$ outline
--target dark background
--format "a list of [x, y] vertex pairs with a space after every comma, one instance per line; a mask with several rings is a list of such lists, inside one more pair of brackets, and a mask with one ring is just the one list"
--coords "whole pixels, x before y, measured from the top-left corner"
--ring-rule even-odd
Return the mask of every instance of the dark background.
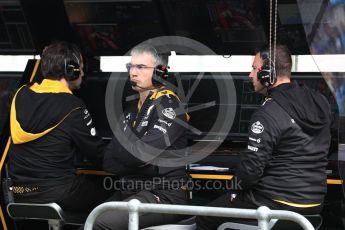
[[[109, 1], [33, 0], [15, 0], [9, 1], [1, 0], [0, 5], [0, 53], [7, 54], [40, 54], [45, 46], [54, 40], [66, 40], [74, 42], [81, 46], [88, 57], [103, 55], [123, 55], [133, 46], [145, 40], [153, 37], [170, 35], [187, 37], [199, 41], [212, 49], [218, 54], [247, 55], [254, 52], [255, 47], [260, 46], [268, 41], [269, 27], [269, 1], [265, 0], [163, 0], [141, 1]], [[278, 40], [286, 42], [294, 54], [308, 54], [309, 50], [298, 6], [296, 0], [280, 0], [278, 9], [277, 34]]]

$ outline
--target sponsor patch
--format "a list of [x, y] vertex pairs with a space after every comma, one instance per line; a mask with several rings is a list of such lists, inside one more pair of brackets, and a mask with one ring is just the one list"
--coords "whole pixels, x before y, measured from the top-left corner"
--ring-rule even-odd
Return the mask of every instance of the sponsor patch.
[[96, 135], [96, 130], [93, 126], [93, 128], [91, 128], [90, 133], [93, 137], [94, 136]]
[[261, 141], [261, 138], [255, 139], [257, 138], [249, 137], [249, 140], [254, 141], [258, 143], [262, 142]]
[[248, 148], [249, 150], [257, 152], [258, 150], [258, 148], [250, 145], [248, 145]]
[[168, 122], [164, 120], [160, 119], [159, 118], [158, 122], [162, 123], [170, 127], [172, 124], [171, 122]]
[[84, 115], [85, 114], [83, 119], [85, 119], [83, 120], [87, 119], [90, 115], [87, 109], [85, 109], [84, 111]]
[[253, 123], [251, 127], [251, 131], [256, 134], [259, 134], [263, 132], [264, 130], [264, 126], [259, 122], [261, 121], [257, 121]]
[[163, 127], [156, 125], [155, 124], [153, 128], [157, 129], [164, 133], [165, 134], [167, 132], [166, 129], [163, 128]]
[[87, 124], [87, 126], [91, 125], [92, 123], [92, 118]]
[[168, 118], [171, 119], [175, 119], [176, 115], [175, 111], [173, 110], [175, 109], [169, 108], [164, 108], [166, 109], [162, 110], [162, 114]]

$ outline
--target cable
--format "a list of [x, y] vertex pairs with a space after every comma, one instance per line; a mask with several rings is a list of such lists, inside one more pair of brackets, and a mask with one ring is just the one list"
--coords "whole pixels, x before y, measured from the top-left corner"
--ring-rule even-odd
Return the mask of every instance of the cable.
[[[270, 83], [273, 84], [275, 79], [276, 79], [275, 65], [276, 61], [276, 44], [277, 38], [276, 40], [277, 24], [277, 1], [279, 0], [275, 0], [274, 13], [274, 27], [273, 24], [272, 20], [273, 16], [272, 17], [273, 9], [273, 0], [270, 0], [270, 15], [269, 34], [269, 59], [271, 64], [269, 66], [271, 74], [272, 72], [272, 67], [273, 65], [274, 69], [271, 79], [270, 77]], [[274, 30], [273, 33], [273, 60], [272, 57], [272, 29]]]
[[160, 88], [158, 87], [148, 88], [142, 87], [137, 84], [138, 83], [130, 80], [130, 82], [131, 86], [140, 88], [146, 90], [152, 90]]

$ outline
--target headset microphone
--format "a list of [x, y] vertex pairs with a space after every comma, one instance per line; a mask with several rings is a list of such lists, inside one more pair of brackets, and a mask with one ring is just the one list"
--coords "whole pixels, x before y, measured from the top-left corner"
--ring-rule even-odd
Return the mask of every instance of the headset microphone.
[[132, 87], [136, 87], [146, 90], [151, 90], [156, 89], [156, 87], [152, 88], [148, 88], [142, 87], [137, 84], [138, 83], [130, 80], [130, 83]]
[[130, 81], [131, 86], [135, 86], [133, 87], [137, 86], [137, 83], [133, 81]]

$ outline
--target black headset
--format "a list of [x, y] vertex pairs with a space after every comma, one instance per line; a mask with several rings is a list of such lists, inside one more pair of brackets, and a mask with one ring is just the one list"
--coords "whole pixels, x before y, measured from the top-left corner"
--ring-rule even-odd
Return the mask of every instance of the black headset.
[[267, 48], [268, 47], [262, 47], [259, 52], [262, 60], [263, 60], [263, 64], [262, 66], [257, 73], [257, 77], [260, 82], [263, 86], [268, 87], [272, 85], [276, 82], [276, 73], [274, 64], [270, 58], [269, 57], [269, 52]]
[[73, 81], [79, 78], [81, 70], [80, 69], [80, 61], [76, 54], [74, 53], [73, 52], [70, 58], [66, 58], [64, 59], [65, 69], [65, 79], [68, 81]]
[[152, 85], [156, 87], [159, 86], [166, 85], [166, 81], [168, 80], [168, 72], [169, 66], [163, 65], [157, 65], [154, 69], [152, 80]]

